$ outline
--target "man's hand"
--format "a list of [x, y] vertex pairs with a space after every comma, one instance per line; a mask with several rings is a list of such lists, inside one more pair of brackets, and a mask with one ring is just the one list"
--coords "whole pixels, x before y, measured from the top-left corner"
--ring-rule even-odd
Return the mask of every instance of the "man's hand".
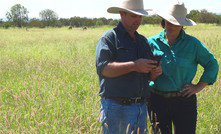
[[142, 73], [147, 73], [151, 72], [155, 67], [156, 69], [156, 65], [153, 65], [157, 63], [157, 61], [144, 59], [139, 59], [134, 62], [135, 64], [135, 70], [134, 71]]
[[157, 61], [150, 60], [144, 59], [139, 59], [135, 61], [121, 62], [112, 62], [107, 64], [104, 68], [102, 72], [102, 74], [103, 76], [111, 78], [120, 76], [130, 72], [134, 71], [142, 73], [149, 73], [155, 66], [156, 68], [156, 65], [152, 65], [157, 63]]

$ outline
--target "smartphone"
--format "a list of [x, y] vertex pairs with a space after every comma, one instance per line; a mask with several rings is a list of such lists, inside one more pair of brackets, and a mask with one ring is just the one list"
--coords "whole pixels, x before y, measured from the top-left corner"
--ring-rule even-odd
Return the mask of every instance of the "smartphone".
[[154, 65], [159, 66], [160, 60], [161, 62], [162, 55], [154, 55], [152, 59], [153, 60], [157, 61], [157, 64]]

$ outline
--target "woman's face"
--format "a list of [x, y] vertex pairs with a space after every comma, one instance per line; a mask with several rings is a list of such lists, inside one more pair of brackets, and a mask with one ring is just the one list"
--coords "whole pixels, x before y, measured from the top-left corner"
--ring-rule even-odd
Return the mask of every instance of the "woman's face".
[[165, 28], [167, 32], [180, 32], [183, 27], [184, 26], [176, 25], [175, 25], [167, 21], [165, 21]]

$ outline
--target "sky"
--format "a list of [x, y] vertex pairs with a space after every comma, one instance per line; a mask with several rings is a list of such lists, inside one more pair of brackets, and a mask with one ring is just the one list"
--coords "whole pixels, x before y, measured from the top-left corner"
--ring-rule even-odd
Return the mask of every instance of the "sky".
[[[29, 12], [28, 14], [29, 18], [39, 18], [39, 12], [43, 10], [48, 9], [52, 10], [57, 13], [59, 18], [70, 18], [75, 16], [91, 18], [98, 18], [102, 17], [109, 18], [118, 19], [121, 17], [117, 14], [113, 14], [107, 13], [107, 8], [113, 6], [120, 6], [121, 0], [0, 0], [0, 19], [4, 19], [7, 12], [10, 12], [12, 6], [16, 4], [20, 4], [26, 8]], [[184, 3], [188, 11], [188, 13], [192, 10], [199, 10], [205, 9], [209, 12], [216, 13], [221, 13], [221, 0], [182, 0]], [[147, 9], [152, 9], [157, 10], [164, 11], [176, 0], [144, 0], [144, 8]]]

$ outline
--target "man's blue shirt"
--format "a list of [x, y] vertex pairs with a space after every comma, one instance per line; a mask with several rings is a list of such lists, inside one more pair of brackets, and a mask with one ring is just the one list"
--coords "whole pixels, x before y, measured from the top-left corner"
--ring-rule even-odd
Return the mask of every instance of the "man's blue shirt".
[[108, 63], [113, 62], [123, 62], [134, 61], [140, 58], [151, 59], [152, 55], [152, 52], [149, 46], [148, 42], [145, 37], [137, 33], [135, 33], [137, 41], [136, 42], [130, 37], [129, 33], [125, 30], [120, 22], [117, 27], [106, 32], [102, 36], [97, 44], [95, 55], [95, 58], [97, 73], [99, 77], [100, 87], [99, 95], [103, 97], [149, 97], [150, 93], [150, 88], [148, 82], [149, 74], [139, 73], [134, 71], [114, 78], [109, 78], [102, 76], [101, 72]]

